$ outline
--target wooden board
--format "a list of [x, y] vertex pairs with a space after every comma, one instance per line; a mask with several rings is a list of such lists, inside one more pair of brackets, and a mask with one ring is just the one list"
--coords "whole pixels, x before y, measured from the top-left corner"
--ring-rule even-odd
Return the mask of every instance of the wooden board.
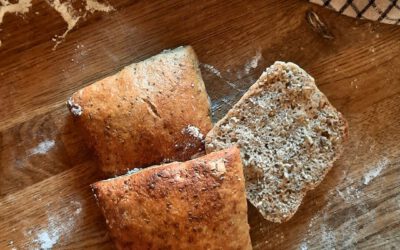
[[[249, 220], [254, 249], [397, 249], [400, 245], [400, 58], [400, 27], [355, 20], [303, 1], [292, 0], [284, 1], [261, 0], [257, 1], [108, 1], [116, 10], [109, 12], [87, 12], [56, 50], [52, 50], [55, 44], [52, 38], [63, 33], [67, 26], [57, 11], [44, 1], [34, 0], [29, 12], [23, 15], [5, 14], [0, 30], [0, 249], [35, 249], [50, 247], [57, 249], [112, 249], [104, 223], [87, 185], [99, 179], [93, 157], [83, 143], [81, 136], [74, 126], [64, 104], [66, 100], [73, 92], [95, 80], [115, 72], [129, 63], [141, 60], [165, 49], [191, 43], [202, 62], [202, 73], [212, 100], [214, 120], [218, 120], [259, 76], [264, 69], [276, 60], [296, 62], [314, 76], [319, 87], [347, 118], [350, 126], [350, 138], [344, 154], [318, 188], [308, 193], [297, 214], [288, 223], [276, 224], [264, 221], [253, 207], [249, 205]], [[326, 25], [333, 38], [328, 39], [310, 25], [305, 16], [310, 9], [314, 11]], [[207, 64], [219, 69], [220, 76]]]

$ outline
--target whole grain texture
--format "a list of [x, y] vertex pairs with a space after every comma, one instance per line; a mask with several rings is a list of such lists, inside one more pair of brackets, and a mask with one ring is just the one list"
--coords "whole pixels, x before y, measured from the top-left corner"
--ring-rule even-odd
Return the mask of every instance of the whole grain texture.
[[291, 218], [297, 210], [307, 191], [316, 187], [323, 179], [343, 150], [343, 143], [347, 135], [347, 123], [341, 114], [330, 103], [326, 97], [317, 87], [313, 78], [302, 69], [293, 63], [276, 62], [264, 72], [258, 80], [229, 112], [224, 118], [220, 120], [206, 136], [206, 152], [212, 152], [235, 145], [240, 146], [246, 180], [247, 197], [266, 219], [275, 222], [282, 222]]
[[189, 161], [181, 163], [176, 162], [148, 168], [133, 174], [121, 176], [113, 179], [98, 182], [92, 185], [96, 198], [105, 218], [112, 239], [118, 249], [205, 249], [244, 250], [251, 249], [251, 243], [247, 218], [247, 206], [244, 179], [239, 149], [234, 147], [229, 149], [217, 152]]
[[69, 109], [83, 129], [87, 144], [93, 148], [100, 162], [101, 169], [109, 176], [124, 174], [130, 169], [147, 166], [164, 162], [189, 160], [193, 155], [201, 154], [204, 150], [204, 135], [210, 130], [212, 125], [209, 113], [209, 102], [194, 50], [189, 46], [185, 46], [163, 52], [144, 61], [127, 66], [117, 73], [94, 83], [73, 94], [68, 103]]

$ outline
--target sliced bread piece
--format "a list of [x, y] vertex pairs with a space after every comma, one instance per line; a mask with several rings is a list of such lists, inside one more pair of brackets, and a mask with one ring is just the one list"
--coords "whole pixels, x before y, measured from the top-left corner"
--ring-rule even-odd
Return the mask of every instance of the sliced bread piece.
[[246, 250], [251, 249], [251, 243], [247, 218], [247, 205], [243, 172], [239, 149], [235, 147], [217, 152], [183, 163], [176, 162], [169, 164], [151, 167], [140, 171], [136, 173], [98, 182], [92, 185], [93, 190], [104, 216], [112, 238], [118, 249], [219, 249]]
[[319, 91], [313, 78], [298, 66], [292, 63], [277, 62], [265, 71], [258, 80], [229, 112], [224, 118], [220, 120], [206, 136], [206, 152], [210, 152], [229, 147], [236, 144], [240, 147], [244, 166], [247, 196], [249, 200], [261, 213], [265, 219], [275, 222], [282, 222], [291, 218], [298, 208], [307, 191], [316, 187], [323, 179], [343, 150], [343, 143], [347, 135], [347, 122], [343, 117], [329, 102], [325, 95]]
[[210, 106], [208, 98], [198, 65], [196, 54], [190, 45], [171, 50], [167, 50], [146, 60], [127, 66], [119, 72], [96, 82], [74, 93], [68, 102], [68, 106], [78, 123], [84, 129], [87, 144], [94, 149], [98, 157], [102, 171], [109, 176], [124, 174], [131, 168], [143, 167], [164, 162], [189, 160], [194, 155], [204, 152], [204, 135], [211, 129], [212, 125], [209, 113]]

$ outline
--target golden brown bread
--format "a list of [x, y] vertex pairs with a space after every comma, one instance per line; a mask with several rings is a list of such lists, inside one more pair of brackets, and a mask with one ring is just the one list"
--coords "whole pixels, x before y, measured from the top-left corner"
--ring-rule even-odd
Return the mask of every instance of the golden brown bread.
[[137, 167], [143, 167], [164, 162], [189, 160], [192, 155], [204, 151], [203, 136], [211, 129], [212, 125], [209, 113], [209, 103], [208, 98], [198, 65], [197, 57], [190, 45], [172, 50], [165, 51], [144, 61], [130, 65], [114, 75], [105, 78], [75, 93], [68, 102], [69, 109], [84, 129], [88, 145], [94, 148], [100, 161], [102, 170], [109, 176], [126, 173], [127, 170]]
[[181, 163], [176, 162], [148, 168], [136, 173], [98, 182], [92, 185], [95, 196], [106, 220], [112, 238], [118, 249], [235, 249], [242, 250], [251, 249], [251, 243], [247, 218], [247, 208], [244, 179], [239, 149], [233, 147], [226, 150], [217, 152], [189, 161]]

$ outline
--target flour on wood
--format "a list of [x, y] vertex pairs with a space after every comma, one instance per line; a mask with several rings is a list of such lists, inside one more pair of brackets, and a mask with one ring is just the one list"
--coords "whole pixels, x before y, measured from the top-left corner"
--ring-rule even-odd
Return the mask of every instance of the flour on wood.
[[90, 12], [93, 13], [96, 11], [109, 12], [115, 10], [113, 7], [107, 4], [98, 2], [99, 1], [93, 0], [86, 0], [86, 4], [85, 9]]
[[200, 66], [201, 66], [206, 70], [216, 76], [220, 79], [222, 80], [229, 85], [229, 86], [238, 91], [242, 92], [244, 91], [240, 89], [236, 86], [237, 85], [233, 83], [224, 79], [221, 73], [218, 69], [213, 66], [209, 64], [205, 64], [201, 63]]
[[[72, 6], [72, 1], [46, 0], [46, 3], [52, 8], [60, 14], [64, 21], [67, 25], [67, 30], [61, 35], [55, 35], [51, 40], [56, 43], [52, 50], [55, 50], [60, 43], [64, 40], [66, 36], [76, 25], [80, 19], [85, 18], [88, 12], [93, 13], [97, 11], [104, 12], [109, 12], [115, 10], [111, 5], [105, 3], [101, 3], [96, 0], [86, 0], [85, 10], [87, 11], [80, 15], [81, 9], [77, 10]], [[8, 13], [17, 15], [20, 14], [25, 14], [29, 12], [32, 6], [32, 0], [20, 0], [15, 3], [9, 3], [9, 1], [3, 0], [1, 2], [3, 6], [0, 7], [0, 25], [2, 24], [4, 16]], [[35, 14], [39, 14], [37, 11]], [[0, 46], [1, 48], [1, 41]]]
[[361, 198], [362, 198], [362, 192], [355, 187], [350, 185], [343, 190], [339, 190], [339, 189], [336, 190], [339, 197], [343, 199], [346, 203], [353, 204], [353, 203]]
[[54, 47], [53, 48], [54, 51], [56, 48], [62, 41], [70, 31], [74, 28], [78, 21], [81, 17], [77, 15], [77, 14], [72, 5], [70, 2], [65, 2], [61, 3], [60, 0], [55, 0], [53, 1], [48, 1], [51, 7], [59, 13], [63, 19], [67, 24], [67, 29], [61, 36], [57, 36], [56, 43]]
[[322, 242], [325, 248], [328, 249], [335, 249], [336, 247], [336, 241], [335, 232], [329, 227], [324, 223], [322, 223], [320, 227], [321, 227], [322, 238]]
[[17, 2], [12, 4], [7, 1], [2, 1], [3, 6], [1, 6], [0, 11], [0, 24], [2, 24], [4, 16], [8, 13], [15, 14], [24, 14], [29, 12], [32, 5], [31, 0], [20, 0]]
[[[67, 206], [63, 208], [58, 211], [52, 212], [48, 212], [47, 217], [47, 227], [41, 229], [36, 233], [36, 237], [33, 241], [33, 244], [38, 245], [42, 249], [51, 249], [58, 244], [60, 239], [68, 238], [70, 233], [74, 230], [79, 217], [78, 217], [82, 210], [82, 204], [78, 201], [71, 201]], [[67, 215], [65, 218], [59, 215]], [[28, 235], [32, 234], [31, 229]]]
[[387, 166], [389, 162], [387, 158], [385, 158], [378, 162], [378, 163], [375, 167], [367, 172], [363, 177], [363, 184], [365, 185], [369, 184], [372, 180], [379, 176], [382, 170]]
[[247, 76], [249, 74], [251, 70], [257, 68], [259, 62], [262, 58], [262, 55], [260, 50], [257, 50], [256, 53], [257, 54], [253, 57], [245, 64], [244, 68], [244, 72]]
[[34, 148], [30, 150], [30, 155], [45, 154], [54, 147], [55, 143], [55, 141], [53, 140], [46, 140], [40, 143]]
[[200, 66], [202, 66], [208, 71], [213, 74], [217, 76], [217, 77], [222, 79], [222, 77], [221, 72], [212, 65], [208, 64], [201, 63]]

